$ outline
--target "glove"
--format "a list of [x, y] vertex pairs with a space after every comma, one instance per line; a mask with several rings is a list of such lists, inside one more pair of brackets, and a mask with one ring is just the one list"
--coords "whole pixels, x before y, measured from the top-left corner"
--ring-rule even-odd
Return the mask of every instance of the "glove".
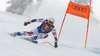
[[26, 26], [31, 23], [29, 22], [24, 22], [24, 26]]
[[57, 48], [58, 46], [56, 41], [54, 47]]

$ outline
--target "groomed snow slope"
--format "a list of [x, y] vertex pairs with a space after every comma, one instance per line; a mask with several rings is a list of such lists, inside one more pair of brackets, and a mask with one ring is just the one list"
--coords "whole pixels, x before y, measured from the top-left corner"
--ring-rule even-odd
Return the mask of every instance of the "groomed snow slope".
[[[39, 56], [98, 56], [100, 55], [92, 51], [98, 51], [96, 50], [92, 50], [92, 46], [91, 49], [84, 49], [80, 44], [79, 46], [68, 43], [64, 44], [66, 43], [62, 43], [66, 41], [64, 39], [68, 40], [67, 39], [65, 35], [65, 38], [61, 40], [60, 41], [58, 45], [60, 46], [57, 48], [55, 48], [49, 45], [50, 44], [37, 44], [37, 45], [22, 39], [20, 37], [16, 37], [14, 38], [8, 35], [8, 32], [23, 31], [31, 31], [29, 30], [33, 27], [34, 29], [34, 25], [38, 23], [36, 23], [32, 24], [25, 27], [24, 25], [23, 27], [23, 22], [28, 19], [20, 16], [16, 16], [11, 14], [7, 15], [7, 13], [4, 13], [0, 12], [0, 56], [34, 56], [32, 55]], [[40, 40], [39, 39], [40, 43], [42, 42], [49, 41], [52, 45], [53, 43], [53, 38], [54, 37], [50, 37], [51, 35], [45, 40]], [[74, 43], [74, 41], [70, 42], [73, 43]], [[50, 40], [48, 39], [52, 39], [52, 40]]]

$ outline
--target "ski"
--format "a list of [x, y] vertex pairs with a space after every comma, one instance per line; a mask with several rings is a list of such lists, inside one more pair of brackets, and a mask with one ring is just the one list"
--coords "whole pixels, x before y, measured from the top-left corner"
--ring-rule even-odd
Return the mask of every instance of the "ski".
[[39, 41], [33, 40], [32, 36], [30, 39], [29, 37], [27, 38], [20, 37], [23, 39], [29, 41], [33, 43], [38, 44], [38, 42]]
[[[38, 44], [38, 41], [33, 40], [32, 36], [31, 38], [29, 37], [25, 38], [27, 37], [20, 37], [23, 39], [29, 41], [33, 43]], [[8, 33], [10, 36], [15, 37], [14, 33]]]

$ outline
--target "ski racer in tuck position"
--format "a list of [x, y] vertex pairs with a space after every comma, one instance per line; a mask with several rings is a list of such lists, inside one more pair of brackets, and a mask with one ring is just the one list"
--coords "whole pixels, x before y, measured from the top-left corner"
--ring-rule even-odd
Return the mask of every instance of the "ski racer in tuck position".
[[[42, 24], [36, 28], [34, 29], [29, 32], [26, 31], [23, 31], [23, 32], [14, 32], [12, 35], [14, 38], [15, 36], [29, 35], [29, 36], [33, 36], [32, 38], [33, 38], [33, 40], [44, 39], [48, 37], [48, 33], [52, 32], [53, 35], [55, 40], [55, 45], [54, 46], [56, 48], [59, 46], [57, 45], [57, 34], [56, 34], [56, 29], [55, 29], [54, 22], [55, 22], [55, 19], [53, 17], [51, 17], [47, 19], [34, 19], [29, 21], [30, 21], [24, 22], [24, 26], [27, 26], [29, 24], [34, 22], [41, 22]], [[34, 36], [33, 36], [34, 35]]]

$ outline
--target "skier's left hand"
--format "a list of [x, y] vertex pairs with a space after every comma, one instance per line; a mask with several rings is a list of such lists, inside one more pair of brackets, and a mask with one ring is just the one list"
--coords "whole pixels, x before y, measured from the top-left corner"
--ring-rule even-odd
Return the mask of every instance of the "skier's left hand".
[[29, 22], [24, 22], [24, 26], [26, 26], [31, 23]]
[[54, 47], [57, 48], [58, 46], [56, 41]]

